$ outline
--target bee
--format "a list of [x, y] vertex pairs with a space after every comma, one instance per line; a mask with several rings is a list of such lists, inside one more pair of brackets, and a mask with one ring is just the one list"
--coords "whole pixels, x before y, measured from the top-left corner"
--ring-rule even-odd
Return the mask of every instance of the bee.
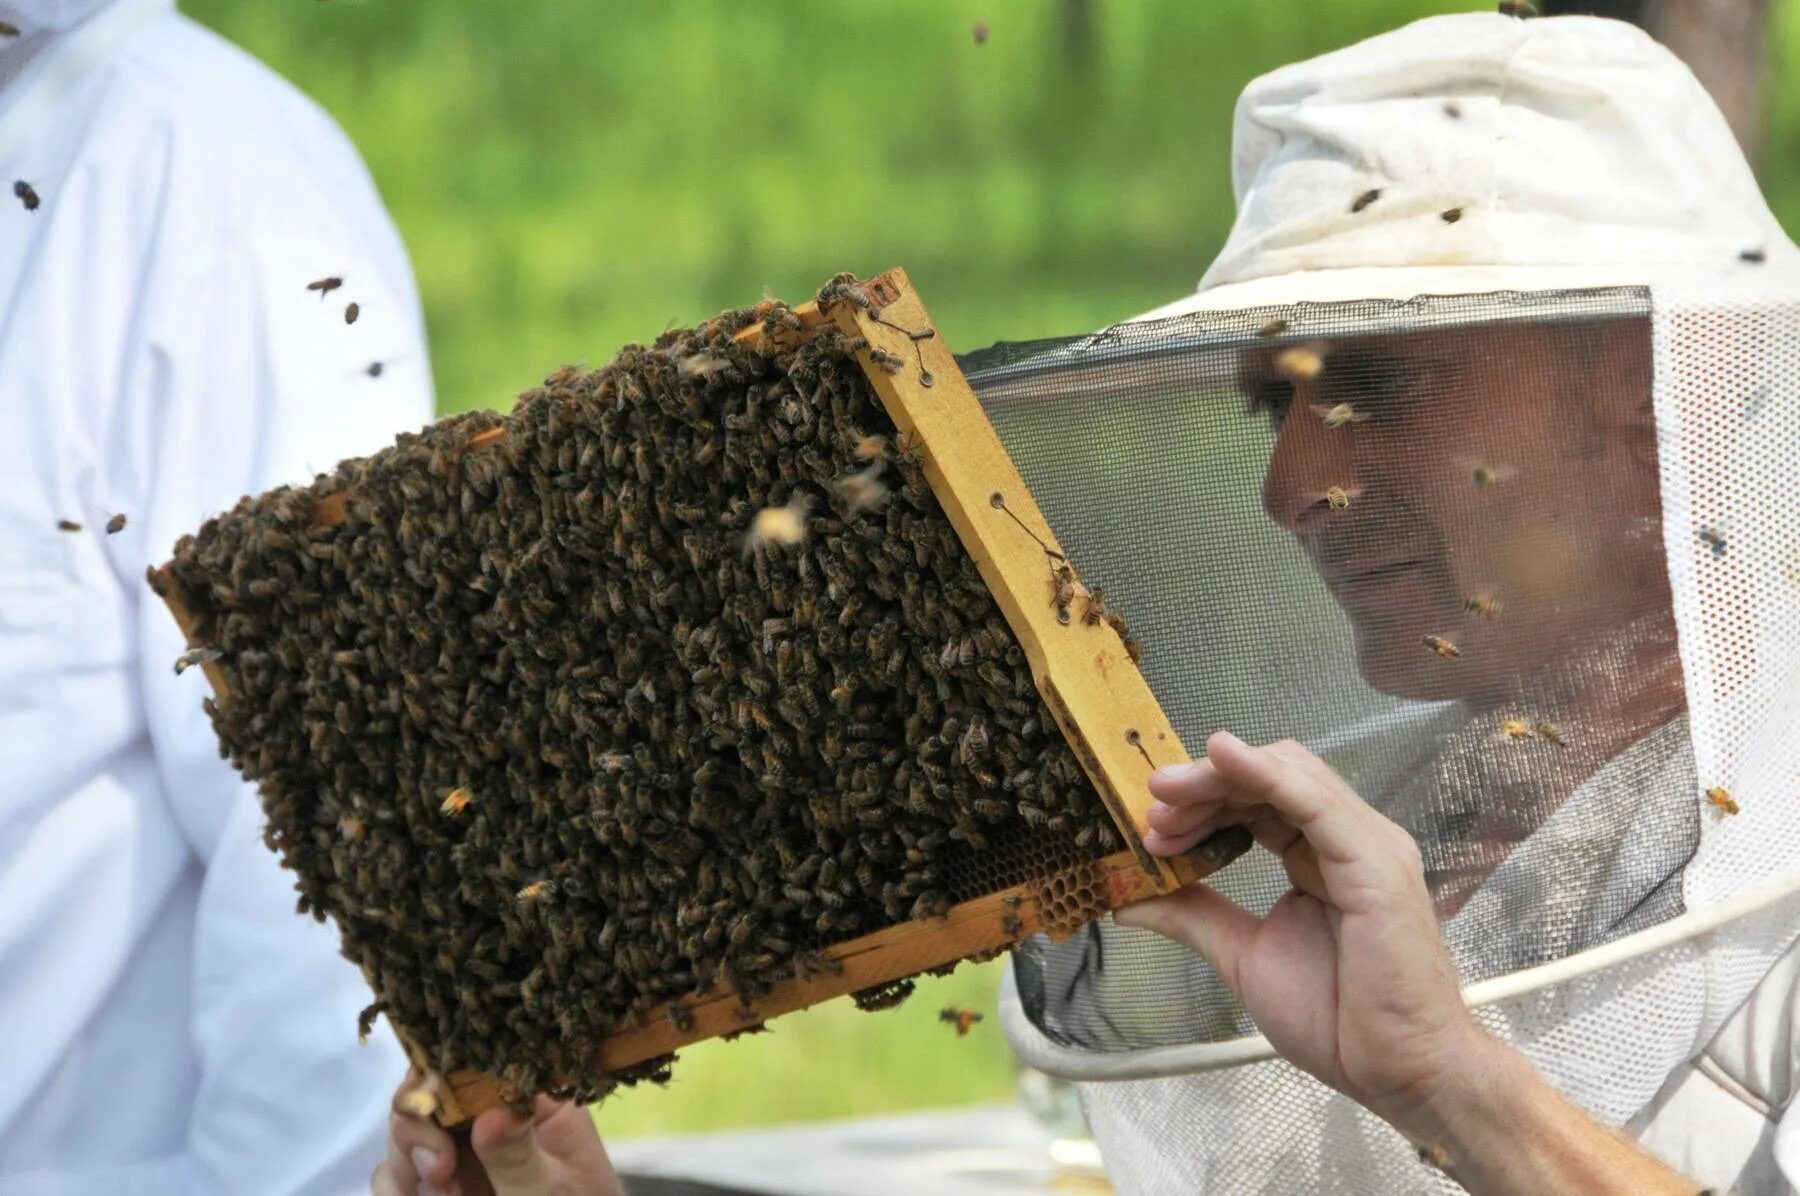
[[1460, 463], [1468, 470], [1472, 481], [1478, 491], [1485, 491], [1501, 481], [1507, 480], [1513, 476], [1514, 471], [1511, 467], [1495, 465], [1491, 463], [1471, 458], [1463, 458]]
[[890, 374], [898, 374], [902, 372], [905, 366], [904, 359], [899, 355], [887, 352], [878, 348], [869, 348], [868, 354], [872, 362]]
[[1463, 114], [1460, 105], [1451, 99], [1444, 102], [1442, 110], [1445, 116], [1451, 119], [1461, 119]]
[[104, 529], [109, 536], [123, 531], [127, 524], [127, 516], [123, 514], [114, 514], [108, 520]]
[[1106, 611], [1103, 589], [1097, 587], [1087, 592], [1083, 618], [1084, 623], [1090, 626], [1097, 625], [1105, 615]]
[[1453, 224], [1459, 221], [1463, 215], [1463, 208], [1459, 207], [1454, 207], [1440, 212], [1440, 219], [1447, 224]]
[[1281, 375], [1291, 382], [1311, 381], [1317, 379], [1323, 371], [1325, 363], [1323, 345], [1315, 344], [1291, 346], [1280, 351], [1274, 358], [1274, 366]]
[[177, 657], [174, 663], [174, 673], [179, 676], [194, 665], [208, 663], [220, 659], [224, 654], [222, 650], [216, 647], [198, 647], [186, 650]]
[[553, 881], [539, 879], [531, 882], [518, 889], [514, 897], [521, 905], [530, 905], [554, 893], [555, 885]]
[[83, 530], [83, 525], [78, 522], [66, 519], [60, 519], [57, 524], [59, 530], [65, 532], [79, 532]]
[[1718, 531], [1709, 527], [1702, 527], [1697, 533], [1698, 539], [1709, 547], [1714, 557], [1719, 558], [1725, 556], [1727, 549], [1727, 542], [1724, 536]]
[[383, 374], [385, 370], [385, 362], [378, 360], [371, 362], [363, 371], [369, 378], [380, 378]]
[[20, 29], [16, 26], [8, 22], [0, 21], [0, 37], [13, 38], [18, 38], [22, 35]]
[[1422, 637], [1422, 643], [1431, 650], [1442, 657], [1453, 658], [1461, 656], [1460, 649], [1452, 642], [1446, 638], [1435, 635], [1427, 634]]
[[1143, 653], [1143, 646], [1137, 639], [1127, 638], [1123, 642], [1124, 651], [1135, 666], [1141, 664]]
[[954, 1025], [959, 1037], [965, 1037], [973, 1026], [984, 1019], [981, 1013], [961, 1007], [950, 1006], [942, 1009], [939, 1014], [939, 1020], [944, 1023]]
[[365, 821], [360, 817], [348, 815], [340, 818], [338, 825], [342, 837], [352, 841], [362, 839], [366, 829]]
[[435, 1092], [422, 1088], [416, 1088], [406, 1092], [396, 1099], [397, 1109], [404, 1114], [421, 1119], [428, 1118], [436, 1114], [440, 1107], [440, 1102]]
[[1008, 913], [1002, 916], [1001, 923], [1003, 933], [1010, 937], [1016, 937], [1023, 933], [1024, 925], [1023, 920], [1015, 914]]
[[473, 799], [471, 791], [465, 787], [460, 787], [453, 790], [445, 797], [440, 806], [440, 812], [451, 817], [458, 817], [464, 812]]
[[1491, 619], [1496, 617], [1501, 613], [1502, 607], [1501, 600], [1490, 595], [1475, 595], [1465, 601], [1465, 610], [1478, 616]]
[[13, 194], [20, 200], [27, 211], [36, 211], [40, 205], [41, 201], [39, 195], [29, 183], [23, 180], [16, 180], [13, 186]]
[[1291, 322], [1283, 318], [1274, 318], [1263, 324], [1257, 331], [1256, 335], [1260, 338], [1266, 339], [1275, 337], [1288, 330]]
[[1748, 264], [1763, 264], [1767, 259], [1766, 251], [1761, 248], [1751, 248], [1740, 251], [1739, 260]]
[[838, 480], [837, 485], [838, 493], [852, 512], [858, 513], [879, 507], [890, 494], [889, 488], [878, 479], [886, 463], [878, 460], [863, 470]]
[[359, 1044], [366, 1044], [371, 1033], [376, 1020], [388, 1007], [388, 1003], [384, 1001], [378, 1001], [363, 1008], [358, 1016], [358, 1038]]
[[344, 311], [344, 322], [348, 325], [354, 324], [357, 320], [360, 314], [360, 307], [359, 303], [353, 301], [348, 304]]
[[1540, 721], [1535, 724], [1534, 729], [1541, 738], [1555, 745], [1563, 746], [1565, 742], [1559, 725], [1548, 721]]
[[976, 21], [972, 28], [972, 34], [975, 44], [979, 46], [986, 44], [989, 36], [989, 28], [984, 22]]
[[344, 279], [339, 276], [327, 276], [308, 283], [306, 287], [307, 291], [317, 291], [322, 301], [326, 295], [342, 286]]
[[1352, 214], [1359, 213], [1379, 199], [1383, 190], [1379, 188], [1372, 188], [1358, 195], [1351, 205], [1349, 210]]
[[1441, 1170], [1447, 1166], [1449, 1159], [1448, 1150], [1441, 1144], [1434, 1143], [1418, 1146], [1418, 1157], [1420, 1162], [1428, 1166]]
[[1051, 585], [1053, 597], [1053, 604], [1059, 608], [1067, 608], [1072, 602], [1075, 596], [1075, 575], [1072, 567], [1065, 563], [1060, 563], [1052, 567], [1051, 576]]
[[859, 461], [872, 462], [887, 459], [887, 442], [885, 437], [878, 435], [865, 435], [858, 439], [853, 450], [854, 455]]
[[1341, 486], [1334, 485], [1327, 488], [1325, 498], [1330, 509], [1335, 510], [1346, 509], [1350, 504], [1350, 497], [1347, 491]]
[[1497, 9], [1500, 15], [1521, 19], [1537, 18], [1541, 13], [1530, 0], [1498, 0]]
[[1724, 814], [1733, 815], [1739, 813], [1739, 804], [1726, 789], [1719, 787], [1712, 787], [1705, 790], [1705, 798], [1711, 805]]
[[1502, 721], [1499, 727], [1503, 734], [1512, 739], [1528, 739], [1533, 738], [1533, 731], [1531, 725], [1522, 720], [1509, 718]]
[[1329, 429], [1337, 429], [1349, 423], [1364, 422], [1371, 418], [1367, 413], [1359, 412], [1348, 402], [1341, 402], [1335, 405], [1311, 404], [1311, 410], [1320, 417], [1325, 427]]
[[723, 372], [729, 368], [731, 363], [727, 358], [703, 352], [682, 357], [677, 366], [677, 375], [683, 379], [698, 378], [707, 378]]
[[810, 501], [804, 496], [796, 495], [784, 506], [763, 508], [756, 514], [744, 539], [744, 549], [747, 556], [756, 549], [771, 546], [793, 546], [805, 539], [807, 532], [806, 517], [810, 507]]

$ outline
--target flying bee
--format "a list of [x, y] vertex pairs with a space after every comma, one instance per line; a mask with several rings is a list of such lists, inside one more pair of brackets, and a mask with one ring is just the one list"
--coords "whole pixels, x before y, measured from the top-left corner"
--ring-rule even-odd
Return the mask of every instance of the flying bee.
[[451, 817], [458, 817], [464, 812], [474, 797], [467, 787], [460, 787], [453, 790], [445, 797], [440, 806], [440, 812]]
[[1724, 814], [1733, 815], [1739, 813], [1739, 804], [1726, 789], [1719, 787], [1712, 787], [1705, 791], [1706, 800], [1715, 808]]
[[109, 536], [123, 531], [127, 524], [127, 516], [123, 514], [114, 514], [108, 520], [104, 529]]
[[553, 881], [540, 879], [530, 882], [519, 889], [515, 894], [515, 898], [521, 905], [530, 905], [548, 896], [554, 892], [555, 885]]
[[987, 42], [990, 31], [988, 26], [984, 22], [976, 21], [971, 29], [975, 45], [983, 45]]
[[1715, 558], [1723, 557], [1727, 550], [1727, 542], [1724, 536], [1718, 531], [1710, 527], [1702, 527], [1697, 534], [1699, 540], [1708, 546]]
[[940, 1022], [956, 1026], [958, 1037], [965, 1037], [975, 1024], [983, 1020], [983, 1015], [976, 1011], [954, 1006], [950, 1006], [940, 1010], [939, 1017]]
[[1497, 10], [1500, 15], [1520, 19], [1530, 19], [1540, 16], [1539, 9], [1529, 0], [1499, 0]]
[[369, 378], [377, 378], [381, 377], [385, 370], [386, 363], [379, 360], [371, 362], [363, 371]]
[[344, 321], [347, 325], [354, 324], [357, 320], [360, 314], [360, 307], [359, 303], [353, 301], [348, 304], [344, 311]]
[[65, 532], [79, 532], [83, 530], [83, 525], [78, 522], [66, 519], [60, 519], [57, 524], [59, 530]]
[[1462, 458], [1459, 463], [1468, 471], [1472, 481], [1478, 491], [1485, 491], [1500, 482], [1510, 479], [1515, 472], [1512, 468], [1473, 458]]
[[388, 1003], [384, 1001], [378, 1001], [365, 1007], [358, 1015], [358, 1038], [359, 1044], [366, 1044], [371, 1033], [376, 1020], [388, 1007]]
[[1350, 423], [1365, 422], [1372, 417], [1366, 413], [1356, 411], [1350, 402], [1341, 402], [1334, 405], [1311, 404], [1310, 409], [1320, 417], [1325, 427], [1329, 429], [1336, 429]]
[[805, 496], [795, 495], [784, 506], [763, 508], [756, 514], [744, 539], [744, 549], [747, 556], [756, 549], [771, 546], [792, 546], [804, 540], [807, 533], [806, 517], [811, 503]]
[[1453, 658], [1461, 656], [1460, 649], [1452, 642], [1446, 638], [1435, 635], [1427, 634], [1422, 637], [1422, 643], [1431, 650], [1442, 657]]
[[38, 209], [41, 201], [39, 195], [29, 183], [23, 180], [17, 180], [13, 186], [13, 194], [20, 200], [27, 211], [34, 211]]
[[1546, 721], [1540, 721], [1535, 724], [1534, 729], [1541, 738], [1555, 745], [1561, 746], [1565, 744], [1560, 725]]
[[890, 494], [889, 488], [878, 479], [886, 463], [877, 459], [870, 467], [838, 480], [836, 484], [838, 493], [852, 512], [858, 513], [878, 508]]
[[1350, 210], [1351, 214], [1359, 213], [1379, 199], [1382, 193], [1381, 188], [1372, 188], [1357, 196], [1351, 205]]
[[17, 38], [21, 36], [21, 32], [18, 27], [8, 22], [0, 21], [0, 37], [13, 38]]
[[1502, 603], [1499, 598], [1489, 595], [1475, 595], [1466, 600], [1465, 609], [1469, 612], [1484, 618], [1494, 619], [1501, 613]]
[[1258, 329], [1256, 335], [1260, 338], [1266, 339], [1275, 337], [1288, 330], [1290, 324], [1288, 320], [1281, 318], [1276, 318], [1265, 323]]
[[177, 657], [174, 663], [174, 672], [179, 676], [195, 664], [203, 664], [218, 660], [224, 655], [223, 651], [216, 647], [197, 647], [186, 650]]
[[1346, 509], [1350, 504], [1350, 496], [1342, 486], [1332, 485], [1325, 491], [1325, 498], [1330, 509], [1335, 510]]
[[344, 279], [339, 276], [327, 276], [308, 283], [306, 287], [307, 291], [317, 291], [322, 301], [326, 295], [342, 286]]
[[1324, 370], [1324, 345], [1314, 343], [1288, 347], [1276, 354], [1273, 364], [1278, 372], [1290, 382], [1312, 381], [1318, 378]]
[[1522, 720], [1509, 718], [1502, 721], [1499, 727], [1503, 734], [1512, 739], [1528, 739], [1533, 738], [1533, 731], [1530, 724]]
[[1463, 208], [1459, 207], [1454, 207], [1440, 212], [1440, 219], [1447, 224], [1454, 224], [1462, 219], [1464, 212]]

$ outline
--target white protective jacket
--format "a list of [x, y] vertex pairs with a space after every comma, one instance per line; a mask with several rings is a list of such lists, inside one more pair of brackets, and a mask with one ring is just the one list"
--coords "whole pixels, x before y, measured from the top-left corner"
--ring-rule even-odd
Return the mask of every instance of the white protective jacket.
[[[0, 0], [0, 16], [24, 35], [0, 47], [0, 645], [0, 1040], [0, 1193], [339, 1194], [362, 1190], [383, 1146], [387, 1101], [405, 1063], [385, 1032], [358, 1048], [355, 1019], [369, 993], [329, 927], [295, 916], [292, 883], [262, 841], [256, 794], [222, 761], [202, 707], [202, 672], [172, 673], [183, 640], [143, 577], [180, 535], [238, 499], [370, 450], [431, 418], [431, 388], [417, 298], [403, 248], [357, 155], [328, 117], [264, 67], [175, 13], [171, 0]], [[306, 283], [339, 275], [345, 286], [323, 300]], [[19, 179], [38, 196], [35, 212], [12, 193]], [[129, 520], [117, 535], [103, 529], [115, 513]]]

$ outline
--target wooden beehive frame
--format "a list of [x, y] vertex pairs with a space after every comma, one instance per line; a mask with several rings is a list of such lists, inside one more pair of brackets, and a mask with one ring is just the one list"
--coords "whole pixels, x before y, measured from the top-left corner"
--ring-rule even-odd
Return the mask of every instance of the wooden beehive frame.
[[[1105, 623], [1070, 616], [1056, 601], [1054, 567], [1064, 562], [1056, 539], [904, 272], [896, 268], [864, 282], [824, 308], [815, 303], [796, 309], [802, 338], [829, 326], [868, 343], [857, 357], [910, 451], [916, 451], [934, 492], [1025, 652], [1041, 694], [1129, 847], [1058, 878], [1037, 879], [955, 905], [941, 918], [903, 922], [829, 948], [823, 953], [836, 969], [780, 983], [747, 1009], [723, 986], [681, 1002], [684, 1017], [657, 1019], [607, 1037], [600, 1050], [599, 1069], [613, 1072], [771, 1017], [1007, 947], [1034, 933], [1066, 934], [1098, 913], [1169, 891], [1217, 871], [1249, 845], [1242, 830], [1219, 835], [1182, 859], [1158, 860], [1140, 846], [1150, 799], [1146, 780], [1154, 767], [1187, 760], [1186, 751], [1117, 633]], [[439, 1120], [452, 1125], [504, 1102], [496, 1080], [470, 1071], [438, 1079]], [[193, 620], [167, 565], [158, 576], [166, 602], [194, 647]], [[346, 518], [345, 494], [322, 499], [314, 511], [319, 522], [338, 523]], [[497, 427], [470, 439], [471, 450], [498, 442], [506, 433]], [[210, 661], [203, 666], [215, 692], [226, 693], [225, 674]], [[401, 1036], [414, 1063], [429, 1072], [429, 1055]], [[751, 342], [767, 335], [759, 323], [738, 335]]]

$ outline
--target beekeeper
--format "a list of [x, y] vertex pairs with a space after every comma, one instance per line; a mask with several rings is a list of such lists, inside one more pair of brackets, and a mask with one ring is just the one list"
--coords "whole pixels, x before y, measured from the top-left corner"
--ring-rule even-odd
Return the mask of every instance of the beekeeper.
[[431, 387], [417, 297], [403, 247], [358, 156], [329, 117], [260, 64], [175, 12], [172, 0], [0, 0], [0, 392], [0, 755], [8, 771], [0, 814], [0, 1193], [311, 1194], [358, 1191], [381, 1156], [384, 1112], [403, 1057], [385, 1032], [358, 1046], [355, 1020], [369, 993], [356, 969], [338, 955], [335, 929], [295, 916], [293, 885], [263, 841], [257, 795], [218, 757], [201, 669], [174, 674], [184, 640], [145, 582], [146, 567], [166, 560], [177, 537], [247, 494], [297, 481], [431, 419]]
[[[1387, 1193], [1416, 1191], [1785, 1192], [1800, 1174], [1797, 1029], [1800, 751], [1800, 520], [1788, 498], [1800, 480], [1800, 255], [1771, 215], [1725, 122], [1687, 69], [1638, 30], [1614, 21], [1437, 17], [1254, 81], [1239, 102], [1235, 140], [1236, 225], [1197, 293], [1052, 358], [1102, 419], [1158, 421], [1156, 438], [1112, 429], [1113, 443], [1178, 444], [1136, 465], [1143, 493], [1110, 493], [1106, 544], [1057, 531], [1071, 557], [1129, 602], [1132, 561], [1159, 556], [1129, 525], [1154, 517], [1162, 546], [1188, 527], [1195, 560], [1230, 560], [1164, 617], [1144, 585], [1148, 674], [1178, 726], [1217, 710], [1311, 744], [1255, 749], [1214, 737], [1206, 762], [1158, 779], [1151, 848], [1178, 852], [1225, 822], [1252, 822], [1264, 847], [1203, 888], [1119, 917], [1201, 951], [1210, 966], [1139, 932], [1105, 927], [1063, 946], [1024, 946], [1001, 1021], [1024, 1060], [1081, 1083], [1083, 1103], [1118, 1190]], [[1455, 973], [1470, 989], [1481, 1031], [1454, 1000]], [[1056, 496], [1027, 477], [1056, 527]], [[1602, 1126], [1623, 1127], [1673, 1170]], [[1260, 480], [1251, 527], [1243, 477]]]

